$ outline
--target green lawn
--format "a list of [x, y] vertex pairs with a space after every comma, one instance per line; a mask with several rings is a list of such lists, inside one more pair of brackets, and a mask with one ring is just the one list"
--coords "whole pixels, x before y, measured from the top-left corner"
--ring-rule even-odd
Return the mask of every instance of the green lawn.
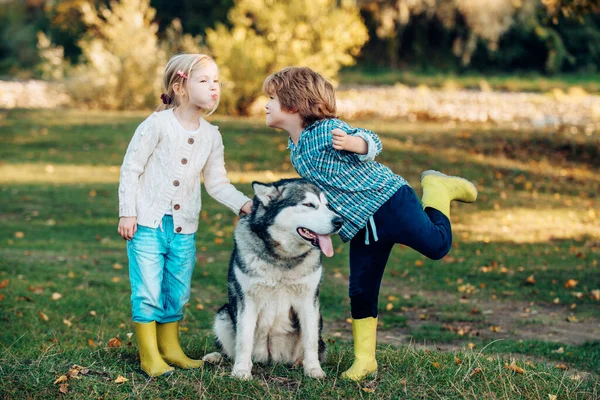
[[[326, 260], [321, 299], [328, 350], [325, 381], [303, 378], [302, 369], [275, 365], [255, 366], [254, 381], [240, 382], [230, 378], [231, 363], [206, 367], [201, 371], [179, 371], [170, 378], [147, 381], [140, 372], [130, 313], [125, 242], [116, 235], [118, 169], [129, 139], [145, 113], [104, 113], [93, 111], [0, 111], [0, 361], [0, 392], [3, 398], [58, 398], [60, 383], [52, 384], [75, 364], [88, 369], [70, 378], [62, 388], [73, 398], [401, 398], [557, 398], [591, 399], [600, 397], [600, 342], [597, 334], [600, 321], [600, 202], [597, 198], [600, 185], [599, 138], [542, 131], [511, 131], [489, 126], [448, 128], [440, 124], [357, 121], [353, 123], [379, 132], [385, 148], [379, 159], [407, 179], [420, 192], [418, 177], [422, 170], [432, 168], [467, 177], [477, 183], [481, 198], [474, 204], [453, 206], [454, 249], [442, 261], [432, 261], [401, 245], [392, 252], [381, 291], [378, 359], [381, 367], [377, 379], [359, 384], [341, 381], [338, 375], [352, 363], [352, 350], [347, 291], [347, 248], [335, 237], [336, 256]], [[214, 350], [210, 329], [214, 313], [226, 300], [226, 277], [236, 216], [205, 195], [200, 228], [197, 235], [198, 257], [192, 284], [192, 296], [184, 317], [181, 335], [184, 349], [195, 358]], [[252, 179], [268, 181], [292, 174], [284, 133], [267, 129], [262, 121], [215, 117], [211, 121], [219, 125], [225, 141], [227, 168], [239, 188], [250, 195]], [[112, 337], [123, 341], [120, 347], [107, 346]], [[117, 376], [128, 378], [127, 383], [114, 383]]]

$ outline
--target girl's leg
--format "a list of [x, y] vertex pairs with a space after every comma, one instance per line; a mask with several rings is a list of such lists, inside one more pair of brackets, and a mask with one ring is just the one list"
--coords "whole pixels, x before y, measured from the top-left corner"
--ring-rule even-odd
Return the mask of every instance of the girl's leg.
[[161, 296], [161, 289], [163, 282], [163, 275], [165, 264], [166, 243], [160, 230], [138, 225], [138, 228], [133, 238], [127, 242], [127, 249], [129, 261], [129, 273], [132, 292], [131, 297], [133, 322], [144, 323], [163, 320], [164, 308]]
[[163, 295], [165, 307], [165, 314], [163, 320], [157, 325], [158, 345], [161, 356], [169, 363], [184, 368], [197, 368], [203, 365], [203, 361], [188, 358], [183, 351], [179, 342], [179, 322], [183, 315], [183, 310], [190, 296], [191, 279], [196, 257], [195, 234], [175, 234], [173, 230], [173, 221], [171, 216], [164, 216], [163, 225], [168, 238], [168, 251], [166, 255], [165, 273], [163, 283]]
[[158, 348], [156, 320], [163, 319], [163, 305], [161, 301], [161, 289], [164, 265], [165, 243], [163, 233], [159, 230], [138, 225], [138, 228], [134, 236], [127, 244], [130, 280], [132, 291], [131, 299], [133, 316], [142, 370], [148, 375], [152, 377], [171, 374], [173, 370], [161, 357]]

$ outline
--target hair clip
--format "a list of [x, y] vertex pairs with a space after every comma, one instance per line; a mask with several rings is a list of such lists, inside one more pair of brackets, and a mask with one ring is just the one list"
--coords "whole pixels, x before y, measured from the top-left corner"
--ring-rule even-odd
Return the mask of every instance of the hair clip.
[[188, 79], [187, 75], [181, 70], [179, 70], [178, 69], [177, 74], [185, 79]]
[[171, 103], [172, 102], [172, 98], [168, 95], [163, 93], [160, 97], [163, 103], [163, 104], [167, 105]]

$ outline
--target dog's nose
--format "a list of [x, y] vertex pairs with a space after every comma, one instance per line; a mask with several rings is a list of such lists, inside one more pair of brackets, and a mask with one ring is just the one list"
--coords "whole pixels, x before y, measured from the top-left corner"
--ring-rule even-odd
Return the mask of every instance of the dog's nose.
[[335, 229], [338, 230], [342, 227], [343, 223], [343, 218], [339, 217], [335, 217], [332, 221], [332, 223]]

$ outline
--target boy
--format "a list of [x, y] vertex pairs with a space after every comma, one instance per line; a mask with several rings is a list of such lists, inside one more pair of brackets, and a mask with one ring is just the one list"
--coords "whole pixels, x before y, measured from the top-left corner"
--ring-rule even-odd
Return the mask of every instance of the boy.
[[423, 192], [422, 204], [405, 179], [395, 174], [387, 167], [373, 160], [383, 146], [376, 134], [367, 130], [353, 128], [336, 117], [335, 93], [332, 85], [324, 77], [308, 68], [288, 67], [268, 77], [262, 86], [271, 99], [266, 106], [266, 122], [269, 127], [282, 129], [288, 132], [291, 162], [300, 176], [313, 182], [326, 193], [329, 203], [345, 220], [339, 235], [344, 242], [350, 241], [350, 267], [349, 292], [352, 319], [355, 359], [353, 364], [341, 377], [357, 381], [377, 372], [376, 357], [377, 302], [382, 277], [391, 249], [395, 243], [405, 244], [431, 259], [440, 259], [448, 253], [453, 241], [449, 217], [450, 201], [475, 202], [478, 190], [471, 182], [459, 177], [453, 177], [434, 171], [425, 171], [421, 177]]

